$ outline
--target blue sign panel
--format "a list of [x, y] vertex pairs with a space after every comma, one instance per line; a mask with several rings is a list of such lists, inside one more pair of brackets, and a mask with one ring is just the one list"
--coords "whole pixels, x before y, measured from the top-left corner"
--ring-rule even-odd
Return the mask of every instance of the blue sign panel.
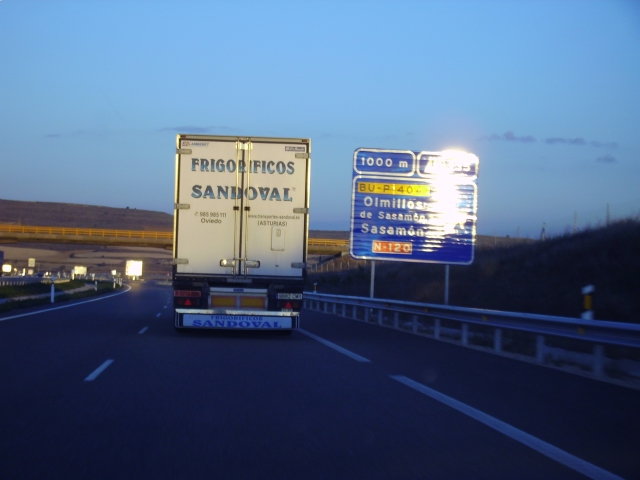
[[477, 186], [478, 158], [471, 154], [460, 152], [420, 152], [389, 150], [358, 149], [354, 154], [350, 252], [353, 258], [391, 261], [443, 263], [448, 264], [471, 264], [474, 257], [477, 198]]

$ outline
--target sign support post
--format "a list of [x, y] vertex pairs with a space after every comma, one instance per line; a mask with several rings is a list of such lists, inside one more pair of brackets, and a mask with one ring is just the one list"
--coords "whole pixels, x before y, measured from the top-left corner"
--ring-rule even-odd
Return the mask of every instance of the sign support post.
[[445, 273], [444, 294], [444, 305], [448, 305], [449, 303], [449, 278], [450, 268], [449, 264], [445, 264]]
[[371, 269], [370, 288], [370, 298], [374, 298], [374, 289], [375, 269], [375, 260], [371, 260]]

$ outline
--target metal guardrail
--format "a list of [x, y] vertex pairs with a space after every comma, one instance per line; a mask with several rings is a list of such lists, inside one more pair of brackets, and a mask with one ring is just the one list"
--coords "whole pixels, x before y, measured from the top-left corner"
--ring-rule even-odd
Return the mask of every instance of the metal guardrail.
[[[24, 234], [58, 235], [100, 237], [129, 238], [154, 239], [162, 239], [173, 240], [173, 232], [159, 231], [123, 230], [107, 229], [79, 228], [39, 226], [28, 226], [0, 224], [0, 232]], [[309, 246], [349, 247], [349, 240], [311, 238], [308, 242]]]
[[[7, 276], [5, 277], [0, 277], [0, 286], [21, 286], [29, 284], [38, 283], [51, 284], [51, 277], [23, 276]], [[70, 282], [70, 278], [56, 278], [54, 281], [55, 284]]]
[[313, 238], [309, 238], [308, 243], [311, 246], [318, 246], [341, 247], [349, 247], [349, 240], [329, 239]]
[[7, 276], [5, 277], [0, 277], [0, 286], [20, 286], [33, 283], [42, 283], [43, 278], [38, 277], [18, 276]]
[[587, 320], [543, 315], [486, 310], [451, 306], [359, 297], [333, 295], [304, 292], [304, 307], [416, 334], [429, 336], [438, 340], [458, 341], [462, 346], [481, 345], [489, 341], [494, 352], [506, 354], [503, 331], [526, 332], [535, 336], [534, 355], [535, 363], [544, 364], [550, 348], [545, 344], [545, 336], [568, 338], [592, 344], [591, 361], [591, 372], [598, 377], [604, 376], [606, 360], [604, 346], [614, 346], [640, 348], [640, 325], [600, 320]]
[[157, 239], [172, 239], [174, 235], [170, 232], [127, 230], [95, 229], [87, 228], [50, 227], [44, 226], [24, 226], [0, 224], [0, 232], [15, 233], [20, 233], [58, 235], [101, 237], [136, 238]]

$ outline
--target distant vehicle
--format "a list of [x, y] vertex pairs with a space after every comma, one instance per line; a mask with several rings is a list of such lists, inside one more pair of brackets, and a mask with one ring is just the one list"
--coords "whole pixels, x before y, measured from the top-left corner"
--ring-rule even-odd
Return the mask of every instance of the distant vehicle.
[[193, 328], [292, 331], [298, 328], [306, 271], [311, 141], [307, 139], [186, 135], [180, 134], [177, 138], [173, 260], [173, 278], [175, 318], [175, 329]]

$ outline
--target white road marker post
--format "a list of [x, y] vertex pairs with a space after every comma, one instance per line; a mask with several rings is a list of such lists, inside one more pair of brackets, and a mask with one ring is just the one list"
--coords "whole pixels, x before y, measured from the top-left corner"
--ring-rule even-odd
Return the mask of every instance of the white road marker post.
[[589, 285], [582, 288], [582, 293], [584, 297], [583, 302], [585, 311], [581, 313], [581, 318], [587, 320], [594, 320], [593, 303], [593, 294], [595, 290], [595, 285]]
[[54, 284], [55, 286], [55, 275], [52, 275], [51, 278], [51, 292], [50, 303], [54, 303], [55, 289]]

